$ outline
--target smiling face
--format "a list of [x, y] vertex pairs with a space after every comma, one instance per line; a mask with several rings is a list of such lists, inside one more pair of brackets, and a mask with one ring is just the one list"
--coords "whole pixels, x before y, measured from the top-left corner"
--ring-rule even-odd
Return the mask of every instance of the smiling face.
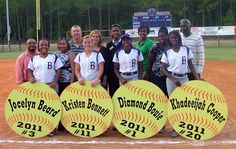
[[119, 27], [112, 27], [111, 30], [111, 35], [112, 39], [117, 40], [120, 38], [121, 32]]
[[168, 37], [165, 33], [161, 32], [158, 34], [158, 40], [160, 44], [160, 45], [164, 45], [168, 43]]
[[31, 39], [28, 39], [26, 43], [27, 49], [28, 50], [34, 52], [36, 49], [36, 41], [34, 39], [30, 38]]
[[179, 45], [179, 41], [178, 36], [172, 33], [169, 35], [169, 40], [171, 45], [174, 46], [175, 46]]
[[69, 45], [67, 43], [65, 39], [63, 39], [59, 41], [57, 46], [60, 51], [63, 52], [67, 51]]
[[123, 38], [125, 39], [122, 39], [122, 44], [124, 49], [130, 49], [131, 45], [131, 39], [127, 38]]
[[82, 43], [85, 50], [85, 51], [90, 52], [92, 51], [92, 47], [93, 47], [92, 41], [90, 37], [85, 37], [87, 38], [83, 38], [83, 42]]
[[47, 54], [49, 49], [49, 42], [47, 40], [43, 39], [39, 41], [39, 52], [42, 54]]
[[191, 24], [188, 20], [184, 19], [180, 21], [180, 29], [182, 33], [186, 36], [188, 36], [189, 35], [191, 31], [190, 32], [191, 26]]
[[95, 32], [94, 32], [91, 36], [92, 43], [97, 46], [98, 45], [100, 44], [101, 40], [101, 38], [99, 34]]
[[81, 39], [82, 35], [81, 29], [80, 26], [73, 26], [71, 29], [71, 35], [73, 38], [79, 40], [77, 39]]
[[147, 34], [147, 29], [145, 28], [141, 28], [138, 33], [140, 37], [141, 40], [146, 38], [148, 33]]

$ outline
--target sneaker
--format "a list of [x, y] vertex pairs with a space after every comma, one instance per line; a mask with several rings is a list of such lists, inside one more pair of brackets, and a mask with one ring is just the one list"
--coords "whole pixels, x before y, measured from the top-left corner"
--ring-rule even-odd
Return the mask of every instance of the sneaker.
[[165, 126], [163, 126], [163, 128], [157, 133], [163, 133], [165, 130]]
[[175, 138], [179, 136], [179, 134], [174, 130], [172, 130], [170, 134], [170, 137]]
[[47, 135], [50, 137], [52, 137], [56, 135], [56, 130], [58, 129], [54, 129], [50, 134]]

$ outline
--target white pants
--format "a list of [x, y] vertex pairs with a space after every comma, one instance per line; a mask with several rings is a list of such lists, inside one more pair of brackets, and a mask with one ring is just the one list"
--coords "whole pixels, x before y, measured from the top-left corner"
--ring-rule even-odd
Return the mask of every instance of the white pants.
[[[175, 85], [173, 81], [168, 78], [167, 77], [166, 82], [167, 90], [169, 98], [171, 95], [171, 94], [177, 86]], [[189, 81], [188, 77], [187, 76], [187, 75], [183, 77], [176, 77], [176, 76], [174, 77], [182, 83], [180, 84], [183, 84]]]
[[[131, 75], [125, 75], [121, 73], [120, 74], [123, 79], [130, 81], [133, 80], [138, 80], [138, 73]], [[121, 81], [120, 84], [121, 85], [122, 85]]]

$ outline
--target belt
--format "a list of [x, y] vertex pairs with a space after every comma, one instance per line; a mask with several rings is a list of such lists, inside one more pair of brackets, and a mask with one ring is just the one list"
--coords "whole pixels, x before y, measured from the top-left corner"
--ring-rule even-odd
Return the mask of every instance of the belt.
[[178, 77], [183, 77], [187, 75], [187, 73], [181, 74], [172, 72], [168, 72], [171, 74]]
[[137, 74], [137, 71], [133, 72], [129, 72], [121, 73], [121, 74], [129, 76], [136, 74]]

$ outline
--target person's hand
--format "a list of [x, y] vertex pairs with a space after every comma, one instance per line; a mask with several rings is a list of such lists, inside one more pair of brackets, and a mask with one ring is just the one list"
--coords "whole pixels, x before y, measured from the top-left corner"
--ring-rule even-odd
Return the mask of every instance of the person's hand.
[[48, 85], [53, 89], [55, 89], [55, 88], [57, 84], [58, 83], [53, 82]]
[[176, 86], [181, 86], [181, 82], [175, 78], [172, 80]]
[[95, 79], [91, 81], [91, 86], [94, 87], [99, 83], [99, 79]]
[[84, 85], [85, 83], [85, 81], [81, 78], [79, 79], [78, 80], [78, 81], [80, 85]]
[[143, 80], [148, 80], [149, 77], [146, 73], [143, 77]]
[[34, 78], [30, 78], [29, 81], [31, 83], [35, 83], [36, 81], [36, 79]]
[[123, 79], [122, 78], [121, 82], [123, 85], [128, 82], [127, 80]]

